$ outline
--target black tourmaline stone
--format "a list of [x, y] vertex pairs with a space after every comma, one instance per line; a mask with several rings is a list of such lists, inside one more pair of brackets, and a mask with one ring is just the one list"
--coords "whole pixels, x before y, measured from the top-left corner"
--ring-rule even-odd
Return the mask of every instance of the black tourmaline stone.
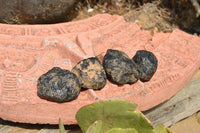
[[109, 79], [113, 82], [120, 85], [128, 83], [129, 84], [135, 83], [138, 79], [140, 77], [140, 73], [139, 69], [137, 65], [133, 60], [128, 57], [128, 55], [123, 52], [116, 50], [108, 49], [106, 54], [103, 59], [103, 65]]
[[65, 102], [70, 101], [74, 99], [79, 95], [81, 86], [80, 85], [79, 81], [76, 75], [67, 70], [64, 70], [58, 67], [54, 67], [46, 73], [41, 76], [38, 80], [37, 89], [38, 87], [38, 94], [41, 98], [46, 99], [52, 101], [61, 102]]
[[157, 70], [157, 66], [158, 62], [157, 59], [153, 53], [148, 51], [142, 50], [138, 50], [140, 51], [137, 51], [136, 55], [132, 58], [135, 62], [136, 63], [137, 63], [140, 68], [142, 72], [140, 79], [142, 81], [149, 81], [152, 77], [156, 71]]
[[95, 57], [90, 57], [92, 58], [85, 59], [79, 62], [72, 70], [72, 72], [76, 74], [80, 81], [81, 85], [81, 87], [85, 88], [94, 89], [100, 89], [104, 87], [106, 83], [106, 74], [102, 65], [100, 61]]

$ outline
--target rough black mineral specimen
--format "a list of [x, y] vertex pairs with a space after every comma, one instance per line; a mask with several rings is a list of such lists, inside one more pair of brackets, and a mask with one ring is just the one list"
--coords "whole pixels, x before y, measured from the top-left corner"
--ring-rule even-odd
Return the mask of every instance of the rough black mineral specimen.
[[38, 95], [42, 98], [52, 101], [61, 102], [65, 102], [70, 101], [74, 99], [79, 95], [81, 86], [80, 85], [79, 81], [76, 75], [67, 70], [64, 70], [58, 67], [54, 67], [46, 73], [41, 76], [38, 80], [37, 89], [38, 87]]
[[90, 57], [92, 58], [85, 59], [79, 62], [72, 70], [72, 72], [76, 74], [80, 81], [81, 85], [81, 87], [85, 88], [94, 89], [100, 89], [104, 87], [106, 83], [106, 74], [102, 65], [100, 61], [95, 57]]
[[108, 77], [111, 81], [120, 85], [128, 83], [129, 84], [135, 83], [138, 79], [140, 76], [140, 72], [138, 67], [136, 63], [131, 59], [123, 52], [116, 50], [108, 49], [106, 54], [103, 59], [103, 65]]
[[158, 62], [157, 59], [153, 53], [148, 51], [142, 50], [138, 50], [140, 51], [137, 51], [136, 55], [132, 58], [138, 65], [142, 71], [142, 73], [140, 79], [142, 81], [149, 81], [152, 77], [156, 71], [157, 70], [157, 66]]

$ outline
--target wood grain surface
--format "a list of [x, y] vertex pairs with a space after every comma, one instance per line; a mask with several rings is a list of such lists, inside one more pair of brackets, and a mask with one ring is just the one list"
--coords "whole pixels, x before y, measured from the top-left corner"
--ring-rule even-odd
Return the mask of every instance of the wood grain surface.
[[159, 105], [143, 113], [147, 116], [147, 117], [154, 125], [163, 124], [168, 127], [185, 118], [192, 115], [193, 114], [200, 110], [200, 70], [193, 76], [192, 80], [190, 80], [189, 84], [188, 82], [182, 90], [170, 99]]

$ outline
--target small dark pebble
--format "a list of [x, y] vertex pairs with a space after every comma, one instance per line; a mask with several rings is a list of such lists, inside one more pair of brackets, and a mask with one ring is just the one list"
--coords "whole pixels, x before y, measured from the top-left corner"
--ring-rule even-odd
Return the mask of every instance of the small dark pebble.
[[76, 75], [67, 70], [62, 69], [58, 67], [54, 67], [46, 73], [41, 76], [38, 80], [37, 89], [38, 87], [38, 94], [41, 98], [52, 101], [59, 102], [65, 102], [70, 101], [74, 99], [79, 95], [81, 86], [80, 85], [79, 81]]
[[131, 84], [137, 82], [138, 78], [140, 77], [140, 73], [139, 69], [137, 65], [133, 60], [128, 57], [128, 55], [123, 52], [116, 50], [108, 49], [106, 54], [103, 59], [103, 65], [106, 72], [109, 80], [115, 83], [120, 85], [128, 83], [129, 84]]
[[85, 88], [94, 89], [100, 89], [104, 87], [106, 83], [106, 74], [104, 69], [100, 61], [95, 57], [90, 57], [92, 58], [85, 59], [79, 62], [72, 70], [72, 72], [76, 74], [80, 81], [81, 85], [81, 87]]
[[140, 51], [137, 51], [136, 55], [132, 58], [135, 63], [137, 63], [141, 70], [142, 70], [142, 74], [141, 75], [140, 80], [144, 82], [145, 81], [149, 81], [152, 77], [156, 71], [157, 70], [157, 66], [158, 62], [157, 59], [153, 53], [148, 51], [142, 50], [138, 50]]

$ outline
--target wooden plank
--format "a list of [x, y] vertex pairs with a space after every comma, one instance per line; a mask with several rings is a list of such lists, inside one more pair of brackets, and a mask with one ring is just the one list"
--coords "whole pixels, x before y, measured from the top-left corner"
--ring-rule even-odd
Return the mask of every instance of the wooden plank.
[[[0, 133], [58, 133], [59, 131], [59, 126], [57, 125], [48, 125], [32, 124], [15, 123], [13, 122], [5, 121], [1, 119], [0, 120]], [[66, 133], [82, 133], [78, 125], [66, 125], [65, 128], [66, 129]]]
[[24, 133], [22, 132], [31, 133], [36, 133], [40, 130], [39, 129], [29, 128], [15, 127], [13, 128], [11, 128], [13, 129], [8, 132], [11, 133]]
[[14, 127], [13, 126], [5, 125], [4, 126], [0, 128], [0, 133], [11, 133], [11, 131]]
[[159, 124], [163, 124], [167, 127], [172, 125], [181, 120], [189, 116], [190, 116], [200, 110], [200, 69], [194, 76], [192, 80], [178, 93], [173, 97], [167, 101], [147, 111], [143, 112], [148, 119], [152, 122], [154, 126]]
[[59, 131], [59, 129], [41, 129], [41, 130], [36, 133], [58, 133]]

